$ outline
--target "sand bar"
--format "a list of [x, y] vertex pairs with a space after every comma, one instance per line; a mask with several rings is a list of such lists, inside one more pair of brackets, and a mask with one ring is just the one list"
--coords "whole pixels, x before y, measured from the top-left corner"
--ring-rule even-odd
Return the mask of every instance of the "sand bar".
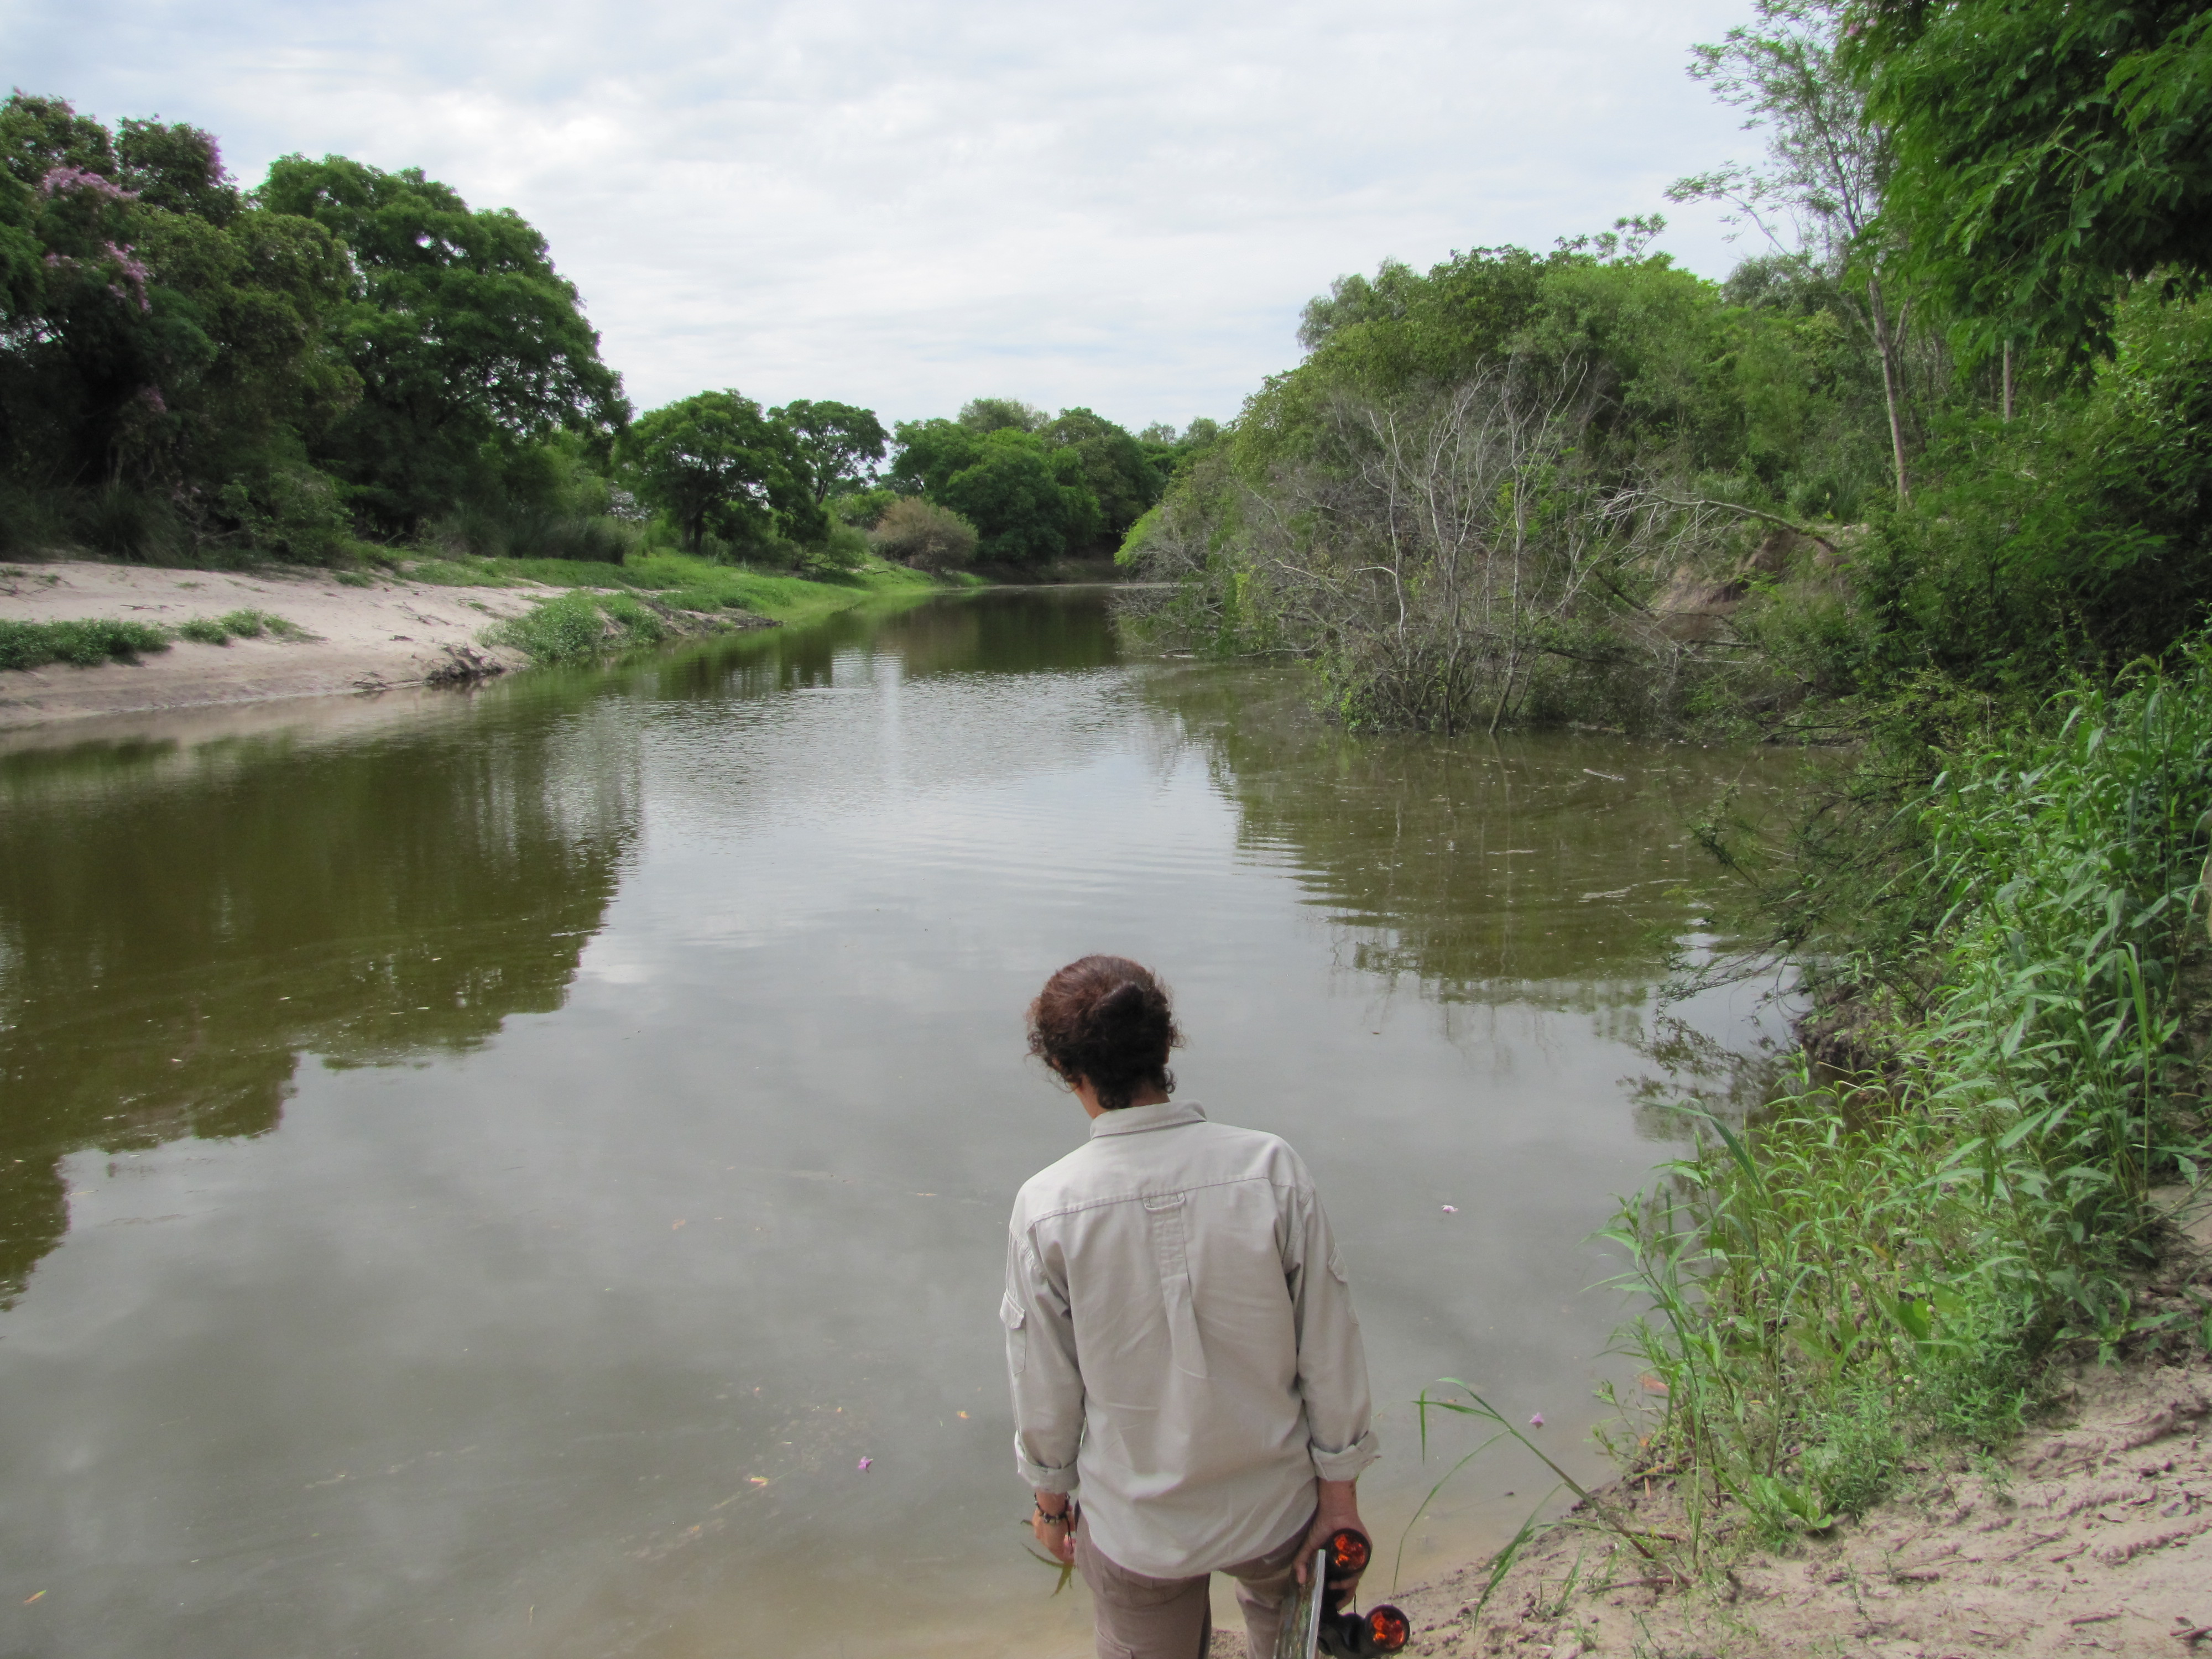
[[30, 671], [0, 671], [0, 728], [89, 716], [362, 692], [479, 678], [524, 665], [521, 653], [479, 642], [483, 628], [564, 591], [533, 584], [508, 587], [448, 587], [381, 576], [369, 587], [344, 585], [328, 572], [264, 569], [244, 573], [165, 568], [88, 562], [0, 564], [0, 618], [37, 623], [98, 617], [135, 620], [170, 627], [246, 608], [279, 616], [315, 636], [308, 640], [238, 638], [222, 647], [180, 641], [133, 664], [117, 662], [88, 668], [58, 664]]

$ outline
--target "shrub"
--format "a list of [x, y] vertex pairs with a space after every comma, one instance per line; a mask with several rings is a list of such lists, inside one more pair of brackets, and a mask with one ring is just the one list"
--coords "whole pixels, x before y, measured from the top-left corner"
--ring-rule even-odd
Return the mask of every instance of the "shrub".
[[537, 556], [619, 565], [641, 538], [636, 527], [609, 516], [577, 516], [550, 520], [537, 529], [526, 550]]
[[252, 609], [240, 609], [217, 617], [191, 618], [176, 627], [177, 636], [191, 641], [218, 646], [227, 645], [233, 637], [258, 637], [265, 633], [274, 639], [294, 641], [313, 637], [297, 624], [274, 614]]
[[91, 550], [129, 560], [154, 563], [172, 562], [186, 550], [191, 537], [173, 507], [158, 496], [118, 483], [71, 494], [67, 501], [72, 538]]
[[336, 481], [313, 467], [279, 464], [249, 477], [234, 478], [216, 495], [219, 517], [235, 526], [234, 536], [244, 545], [288, 562], [325, 565], [343, 561], [349, 547], [349, 520]]
[[38, 556], [50, 554], [67, 539], [64, 516], [57, 510], [52, 493], [33, 491], [10, 483], [0, 482], [0, 556]]
[[878, 486], [863, 490], [853, 490], [831, 496], [826, 504], [834, 519], [840, 523], [865, 531], [873, 529], [890, 506], [903, 498], [887, 487]]
[[879, 555], [921, 569], [938, 573], [965, 564], [974, 556], [978, 538], [975, 526], [958, 514], [917, 497], [901, 497], [884, 509], [870, 538]]
[[2147, 675], [2118, 693], [2079, 688], [2043, 718], [1972, 740], [1893, 818], [1910, 821], [1909, 855], [1890, 860], [1887, 885], [1912, 896], [1894, 915], [1917, 946], [1862, 945], [1855, 999], [1866, 1018], [1855, 1073], [1798, 1072], [1794, 1085], [1741, 1134], [1706, 1119], [1715, 1138], [1692, 1158], [1666, 1166], [1669, 1186], [1626, 1207], [1610, 1236], [1629, 1248], [1654, 1309], [1629, 1334], [1667, 1401], [1651, 1452], [1694, 1470], [1689, 1495], [1726, 1493], [1771, 1528], [1806, 1526], [1877, 1499], [1916, 1437], [1990, 1444], [2017, 1426], [2041, 1355], [2061, 1345], [2109, 1358], [2129, 1337], [2174, 1326], [2183, 1312], [2143, 1306], [2138, 1274], [2154, 1258], [2149, 1188], [2160, 1180], [2202, 1181], [2212, 1147], [2183, 1038], [2184, 957], [2203, 871], [2212, 777], [2212, 645], [2196, 643], [2175, 676]]
[[845, 574], [863, 568], [870, 552], [870, 540], [864, 532], [844, 524], [836, 524], [822, 543], [808, 548], [800, 567], [804, 571], [831, 574]]
[[169, 641], [160, 629], [142, 623], [106, 619], [89, 619], [42, 623], [0, 621], [0, 670], [28, 670], [57, 661], [88, 667], [110, 659], [136, 661], [137, 653], [167, 650]]
[[540, 664], [585, 660], [623, 647], [659, 642], [667, 632], [658, 615], [629, 594], [599, 594], [578, 591], [544, 601], [524, 615], [495, 623], [479, 635], [487, 643], [516, 647]]

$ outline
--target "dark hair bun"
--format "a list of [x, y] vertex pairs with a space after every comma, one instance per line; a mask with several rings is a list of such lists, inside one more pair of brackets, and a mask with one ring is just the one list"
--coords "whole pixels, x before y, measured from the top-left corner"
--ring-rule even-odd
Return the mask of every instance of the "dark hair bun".
[[1028, 1011], [1029, 1048], [1064, 1079], [1087, 1082], [1107, 1109], [1125, 1109], [1140, 1087], [1171, 1092], [1174, 1080], [1166, 1063], [1169, 1051], [1182, 1041], [1173, 1020], [1170, 993], [1149, 969], [1125, 957], [1091, 955], [1055, 972]]

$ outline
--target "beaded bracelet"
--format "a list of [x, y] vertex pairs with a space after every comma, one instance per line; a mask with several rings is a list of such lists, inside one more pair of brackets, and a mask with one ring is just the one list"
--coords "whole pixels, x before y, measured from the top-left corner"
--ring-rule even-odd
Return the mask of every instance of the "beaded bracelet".
[[1048, 1522], [1073, 1526], [1076, 1515], [1075, 1506], [1072, 1504], [1060, 1512], [1049, 1512], [1043, 1510], [1040, 1500], [1035, 1502], [1036, 1514]]

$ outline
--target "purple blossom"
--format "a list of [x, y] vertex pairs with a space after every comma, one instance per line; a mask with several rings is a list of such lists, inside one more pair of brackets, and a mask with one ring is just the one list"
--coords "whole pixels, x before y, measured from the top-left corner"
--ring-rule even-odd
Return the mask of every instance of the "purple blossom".
[[137, 395], [139, 399], [147, 405], [150, 411], [157, 415], [166, 415], [167, 411], [165, 401], [159, 386], [149, 385], [141, 388]]
[[1542, 1413], [1539, 1412], [1533, 1414], [1529, 1419], [1530, 1427], [1540, 1428], [1544, 1427], [1545, 1420]]
[[872, 1466], [873, 1459], [869, 1456], [862, 1456], [859, 1461], [857, 1466], [858, 1469], [864, 1472], [869, 1469]]
[[104, 250], [116, 265], [123, 280], [130, 283], [134, 295], [125, 295], [121, 288], [113, 283], [109, 284], [109, 291], [120, 300], [135, 297], [141, 313], [149, 312], [151, 307], [146, 289], [152, 275], [147, 266], [135, 256], [135, 249], [107, 241], [103, 244]]
[[43, 176], [39, 187], [40, 195], [49, 198], [63, 193], [82, 191], [107, 200], [127, 201], [138, 199], [138, 192], [125, 190], [104, 176], [85, 169], [61, 164], [52, 168]]

